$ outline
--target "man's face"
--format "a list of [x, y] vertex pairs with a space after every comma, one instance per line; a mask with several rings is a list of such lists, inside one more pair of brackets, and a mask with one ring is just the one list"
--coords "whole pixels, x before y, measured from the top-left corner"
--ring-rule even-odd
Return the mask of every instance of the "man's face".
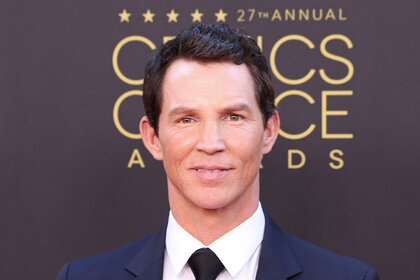
[[167, 175], [169, 199], [172, 208], [175, 204], [179, 207], [198, 207], [202, 209], [217, 209], [225, 207], [249, 207], [257, 204], [259, 197], [259, 169], [262, 155], [270, 151], [278, 132], [278, 117], [277, 113], [268, 121], [267, 128], [264, 128], [262, 116], [256, 100], [254, 83], [246, 64], [238, 65], [228, 62], [203, 63], [189, 60], [179, 59], [172, 63], [166, 72], [162, 86], [163, 101], [159, 118], [159, 134], [158, 138], [145, 118], [142, 120], [141, 127], [144, 142], [155, 158], [162, 161]]

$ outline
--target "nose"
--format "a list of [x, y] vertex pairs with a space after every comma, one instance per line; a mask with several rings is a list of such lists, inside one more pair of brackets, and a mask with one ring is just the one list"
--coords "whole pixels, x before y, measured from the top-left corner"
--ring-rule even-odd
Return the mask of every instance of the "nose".
[[200, 151], [202, 151], [208, 154], [214, 154], [225, 150], [225, 146], [222, 128], [218, 122], [219, 121], [208, 121], [203, 123], [200, 127], [200, 137], [197, 143], [196, 148]]

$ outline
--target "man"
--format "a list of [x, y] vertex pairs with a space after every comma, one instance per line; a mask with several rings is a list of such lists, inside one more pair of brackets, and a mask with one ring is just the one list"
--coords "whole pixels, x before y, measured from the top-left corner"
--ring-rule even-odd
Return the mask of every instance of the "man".
[[274, 93], [265, 59], [255, 42], [239, 31], [224, 25], [195, 25], [183, 31], [173, 40], [162, 46], [147, 66], [144, 84], [144, 103], [147, 116], [141, 119], [140, 128], [143, 142], [155, 159], [163, 161], [167, 177], [170, 212], [168, 221], [158, 233], [143, 238], [110, 252], [81, 259], [64, 266], [56, 279], [148, 279], [283, 279], [306, 280], [371, 280], [379, 279], [374, 269], [359, 261], [332, 253], [282, 232], [262, 209], [259, 200], [259, 168], [262, 156], [270, 151], [276, 140], [280, 121], [274, 106]]

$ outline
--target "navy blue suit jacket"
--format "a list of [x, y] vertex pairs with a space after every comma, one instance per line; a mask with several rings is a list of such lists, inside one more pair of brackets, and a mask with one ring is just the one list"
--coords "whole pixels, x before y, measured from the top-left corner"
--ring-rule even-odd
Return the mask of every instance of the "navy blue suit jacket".
[[[261, 280], [283, 280], [287, 279], [298, 280], [379, 280], [378, 276], [375, 270], [369, 266], [357, 260], [335, 254], [297, 238], [284, 233], [266, 213], [266, 219], [264, 236], [256, 279]], [[57, 276], [57, 280], [126, 280], [130, 279], [147, 280], [162, 280], [166, 229], [166, 224], [159, 232], [132, 242], [112, 251], [97, 255], [86, 257], [65, 265]]]

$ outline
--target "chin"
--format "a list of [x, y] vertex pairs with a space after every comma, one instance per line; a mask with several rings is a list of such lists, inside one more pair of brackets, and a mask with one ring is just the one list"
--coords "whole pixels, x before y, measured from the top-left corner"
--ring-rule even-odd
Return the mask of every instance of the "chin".
[[192, 202], [198, 207], [207, 210], [216, 210], [225, 207], [231, 203], [231, 201], [229, 198], [217, 196], [211, 197], [207, 196], [200, 198], [196, 199], [192, 199]]
[[206, 210], [217, 210], [223, 208], [225, 205], [221, 203], [216, 203], [208, 202], [204, 202], [206, 203], [195, 204], [200, 208]]

